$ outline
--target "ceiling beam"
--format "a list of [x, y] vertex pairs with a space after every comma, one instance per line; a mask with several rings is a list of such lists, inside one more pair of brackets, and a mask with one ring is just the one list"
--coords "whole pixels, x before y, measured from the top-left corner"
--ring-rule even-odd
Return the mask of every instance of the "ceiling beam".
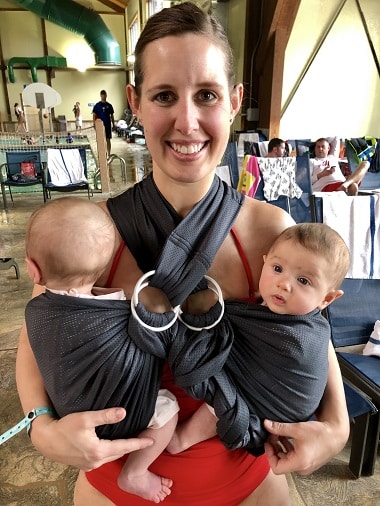
[[129, 0], [99, 0], [102, 4], [114, 10], [115, 12], [120, 13], [125, 13], [128, 3]]

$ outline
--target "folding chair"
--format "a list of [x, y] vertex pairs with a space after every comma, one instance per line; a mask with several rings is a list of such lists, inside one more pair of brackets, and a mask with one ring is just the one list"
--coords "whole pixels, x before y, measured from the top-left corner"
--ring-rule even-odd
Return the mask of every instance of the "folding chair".
[[[7, 210], [8, 206], [6, 195], [6, 188], [8, 188], [11, 200], [14, 206], [14, 202], [12, 192], [12, 188], [20, 188], [38, 185], [41, 185], [41, 189], [43, 190], [43, 164], [41, 161], [40, 151], [36, 150], [37, 151], [14, 151], [6, 152], [6, 163], [0, 166], [1, 187], [4, 209]], [[43, 197], [45, 202], [45, 194], [43, 191]]]
[[56, 149], [47, 149], [47, 165], [44, 174], [44, 180], [43, 184], [45, 195], [45, 200], [51, 198], [51, 192], [74, 192], [80, 190], [86, 190], [89, 199], [93, 195], [92, 190], [87, 179], [87, 173], [86, 152], [84, 148], [74, 149]]

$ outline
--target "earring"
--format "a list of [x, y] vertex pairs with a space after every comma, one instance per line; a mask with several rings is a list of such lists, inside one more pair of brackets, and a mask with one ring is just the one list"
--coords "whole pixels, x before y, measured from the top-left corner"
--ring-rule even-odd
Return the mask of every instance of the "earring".
[[231, 117], [230, 120], [230, 124], [232, 124], [234, 120], [234, 117]]

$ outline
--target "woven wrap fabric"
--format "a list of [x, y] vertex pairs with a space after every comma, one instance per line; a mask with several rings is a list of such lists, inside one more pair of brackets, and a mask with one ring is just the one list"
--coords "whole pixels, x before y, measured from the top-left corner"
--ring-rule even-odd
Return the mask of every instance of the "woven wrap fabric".
[[[225, 315], [219, 324], [211, 330], [191, 331], [180, 322], [164, 334], [158, 334], [131, 322], [131, 334], [137, 345], [154, 354], [153, 341], [161, 340], [177, 384], [196, 399], [203, 399], [214, 408], [218, 418], [217, 433], [228, 449], [244, 447], [254, 455], [262, 454], [267, 434], [261, 422], [266, 418], [287, 422], [308, 420], [314, 413], [320, 402], [327, 382], [328, 364], [328, 345], [330, 337], [330, 328], [326, 319], [316, 310], [306, 315], [277, 315], [263, 305], [235, 302], [226, 302]], [[220, 314], [219, 302], [206, 315], [182, 315], [183, 320], [194, 326], [209, 326]], [[142, 319], [150, 318], [147, 311], [140, 305], [139, 314]]]
[[199, 284], [210, 267], [214, 257], [232, 226], [241, 208], [245, 197], [233, 189], [216, 176], [207, 194], [194, 207], [183, 220], [161, 194], [155, 184], [151, 174], [147, 179], [121, 195], [107, 201], [109, 211], [116, 224], [120, 234], [144, 273], [155, 268], [156, 272], [149, 283], [163, 290], [174, 306], [183, 302]]
[[[57, 413], [61, 417], [69, 413], [115, 406], [124, 406], [132, 415], [117, 424], [97, 428], [97, 434], [101, 437], [113, 439], [133, 436], [146, 427], [153, 414], [167, 348], [154, 336], [150, 344], [149, 354], [136, 346], [130, 338], [129, 324], [134, 321], [130, 309], [130, 301], [124, 301], [76, 298], [47, 292], [28, 302], [25, 315], [30, 342], [50, 398]], [[180, 219], [158, 191], [151, 177], [117, 198], [119, 216], [130, 225], [122, 236], [131, 246], [136, 259], [143, 259], [143, 266], [149, 271], [158, 261], [156, 283], [173, 294], [173, 299], [184, 300], [202, 279], [241, 208], [244, 199], [216, 178], [208, 194], [195, 207], [196, 211], [192, 212], [179, 225]], [[163, 315], [152, 313], [146, 318], [153, 327], [165, 326], [174, 316], [170, 312]], [[212, 222], [219, 213], [224, 219], [221, 225]], [[165, 239], [177, 226], [177, 229], [164, 249]], [[163, 247], [164, 253], [159, 261], [160, 252]], [[164, 284], [171, 280], [171, 288]], [[188, 283], [181, 283], [185, 276]]]
[[[153, 414], [160, 383], [165, 355], [161, 343], [157, 341], [153, 356], [140, 350], [129, 337], [128, 324], [132, 319], [129, 301], [79, 298], [54, 294], [48, 291], [28, 301], [25, 314], [30, 343], [42, 375], [47, 392], [59, 417], [74, 412], [102, 409], [107, 407], [124, 406], [133, 415], [116, 424], [100, 426], [96, 430], [99, 437], [113, 439], [133, 436], [145, 429]], [[155, 325], [167, 324], [168, 314], [156, 315]]]

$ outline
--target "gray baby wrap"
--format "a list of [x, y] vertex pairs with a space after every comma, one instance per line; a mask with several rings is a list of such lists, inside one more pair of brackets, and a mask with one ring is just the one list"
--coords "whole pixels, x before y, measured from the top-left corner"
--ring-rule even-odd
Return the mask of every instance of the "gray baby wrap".
[[[130, 415], [120, 424], [99, 428], [98, 435], [112, 438], [132, 436], [146, 426], [153, 413], [164, 361], [168, 360], [177, 384], [191, 395], [212, 405], [219, 419], [217, 426], [218, 435], [228, 448], [246, 447], [253, 454], [260, 454], [267, 434], [262, 425], [262, 418], [267, 416], [285, 421], [309, 419], [318, 405], [326, 383], [327, 373], [327, 345], [329, 338], [329, 326], [318, 310], [304, 317], [278, 317], [262, 306], [233, 301], [226, 303], [224, 316], [215, 328], [198, 332], [189, 329], [178, 321], [167, 331], [156, 333], [143, 327], [130, 315], [130, 301], [104, 301], [75, 299], [61, 307], [61, 300], [72, 298], [46, 294], [29, 302], [26, 312], [30, 340], [50, 396], [59, 416], [70, 412], [124, 405]], [[183, 220], [160, 193], [151, 176], [119, 196], [107, 201], [108, 208], [124, 241], [136, 259], [141, 270], [145, 272], [156, 269], [150, 284], [161, 288], [174, 306], [183, 302], [193, 291], [205, 288], [204, 278], [216, 253], [239, 213], [244, 197], [216, 177], [208, 193]], [[217, 319], [221, 308], [218, 302], [207, 315], [182, 315], [184, 320], [193, 325], [202, 327]], [[139, 303], [136, 309], [142, 319], [157, 328], [172, 318], [172, 313], [161, 315], [151, 314]], [[105, 303], [99, 309], [97, 302]], [[60, 327], [62, 318], [66, 324]]]

